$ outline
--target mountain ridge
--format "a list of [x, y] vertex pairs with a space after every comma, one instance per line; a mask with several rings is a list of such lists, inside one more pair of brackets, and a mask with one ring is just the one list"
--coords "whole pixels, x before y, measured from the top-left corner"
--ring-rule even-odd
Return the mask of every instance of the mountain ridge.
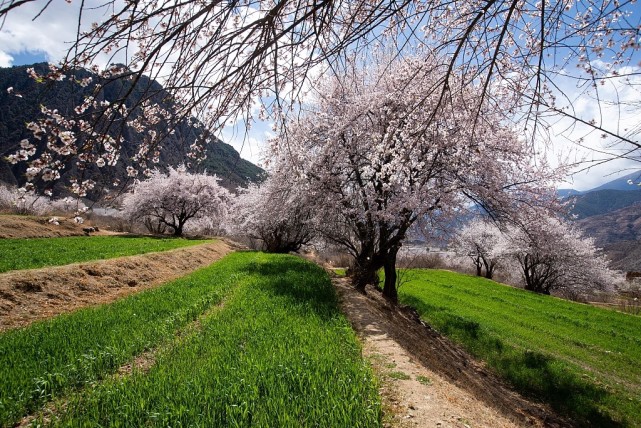
[[[86, 95], [95, 95], [90, 87], [84, 88], [69, 81], [38, 83], [27, 74], [27, 69], [33, 67], [40, 73], [47, 73], [47, 63], [0, 68], [0, 180], [13, 185], [23, 185], [26, 181], [24, 174], [27, 166], [24, 162], [12, 166], [4, 158], [18, 149], [19, 142], [26, 137], [36, 145], [39, 154], [44, 150], [45, 141], [35, 141], [25, 125], [41, 116], [40, 105], [59, 110], [63, 115], [70, 116], [73, 108], [81, 103]], [[213, 137], [206, 147], [206, 157], [201, 164], [194, 164], [187, 168], [194, 172], [207, 172], [221, 177], [221, 184], [231, 189], [261, 180], [264, 170], [241, 157], [233, 147]], [[171, 97], [158, 82], [144, 76], [133, 88], [128, 79], [113, 79], [99, 91], [96, 97], [98, 101], [114, 101], [126, 91], [131, 91], [135, 99], [150, 97], [164, 108], [171, 112]], [[204, 131], [194, 124], [196, 120], [192, 118], [178, 123], [172, 134], [167, 136], [162, 145], [166, 148], [161, 153], [160, 161], [156, 166], [161, 169], [187, 162], [186, 156], [190, 147]], [[109, 184], [115, 179], [124, 182], [128, 180], [126, 169], [135, 153], [135, 148], [142, 138], [124, 130], [125, 141], [121, 148], [121, 161], [108, 172], [91, 165], [91, 179], [98, 178]], [[54, 194], [59, 196], [67, 193], [66, 184], [78, 173], [73, 167], [74, 162], [70, 162], [61, 179], [53, 188]], [[93, 77], [97, 82], [101, 77], [86, 70], [74, 70], [76, 78]], [[99, 192], [94, 191], [92, 199], [100, 198]], [[8, 91], [11, 86], [13, 94]]]

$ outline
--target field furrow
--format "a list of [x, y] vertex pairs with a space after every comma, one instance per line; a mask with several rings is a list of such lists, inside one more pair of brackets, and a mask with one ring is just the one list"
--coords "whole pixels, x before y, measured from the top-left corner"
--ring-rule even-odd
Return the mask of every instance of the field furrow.
[[226, 263], [218, 263], [190, 275], [157, 288], [136, 294], [108, 305], [87, 308], [0, 334], [0, 424], [7, 427], [26, 414], [32, 412], [46, 402], [75, 388], [88, 384], [113, 372], [130, 359], [174, 336], [177, 330], [195, 319], [210, 306], [219, 303], [235, 284], [233, 280], [233, 267]]
[[[26, 413], [35, 413], [32, 424], [54, 426], [277, 426], [374, 427], [380, 425], [381, 415], [377, 384], [367, 363], [363, 361], [360, 346], [350, 326], [338, 308], [336, 295], [327, 275], [322, 269], [295, 257], [267, 255], [259, 253], [234, 253], [217, 263], [180, 280], [103, 307], [78, 312], [0, 335], [0, 357], [14, 356], [10, 361], [1, 361], [3, 367], [15, 365], [12, 384], [1, 385], [1, 391], [12, 390], [11, 394], [2, 397], [2, 426], [10, 426]], [[42, 394], [31, 394], [34, 376], [42, 378], [59, 371], [62, 375], [53, 387]], [[124, 364], [133, 365], [134, 357], [154, 348], [152, 361], [142, 369], [133, 368], [112, 376]], [[75, 369], [88, 355], [97, 355], [82, 373]], [[21, 364], [17, 359], [18, 354], [26, 354], [28, 363]], [[43, 360], [51, 362], [46, 369], [38, 366]], [[37, 411], [48, 400], [46, 409]], [[224, 298], [226, 304], [216, 306]], [[59, 333], [66, 330], [68, 338]]]

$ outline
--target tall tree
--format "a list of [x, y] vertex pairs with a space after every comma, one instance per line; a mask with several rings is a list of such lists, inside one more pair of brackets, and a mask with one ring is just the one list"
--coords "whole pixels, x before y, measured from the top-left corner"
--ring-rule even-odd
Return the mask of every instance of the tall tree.
[[274, 145], [280, 163], [290, 165], [293, 175], [302, 179], [317, 207], [319, 226], [326, 238], [346, 248], [354, 256], [353, 283], [360, 291], [376, 280], [376, 271], [383, 267], [385, 271], [384, 295], [394, 302], [397, 298], [396, 281], [396, 257], [410, 227], [418, 218], [454, 208], [471, 199], [499, 217], [507, 215], [523, 200], [532, 201], [544, 191], [548, 172], [536, 166], [526, 145], [513, 131], [501, 123], [501, 114], [488, 108], [480, 120], [467, 100], [477, 99], [478, 90], [453, 90], [443, 101], [438, 92], [432, 91], [443, 63], [437, 57], [405, 59], [379, 68], [362, 68], [355, 66], [339, 78], [331, 78], [320, 82], [316, 102], [304, 116], [290, 124]]

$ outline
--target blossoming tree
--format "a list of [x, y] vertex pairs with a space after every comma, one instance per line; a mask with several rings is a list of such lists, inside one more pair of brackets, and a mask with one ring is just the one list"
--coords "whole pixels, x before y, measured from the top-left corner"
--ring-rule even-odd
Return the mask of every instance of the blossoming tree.
[[564, 291], [577, 292], [599, 290], [612, 290], [619, 281], [621, 275], [610, 269], [608, 260], [596, 247], [592, 238], [586, 238], [576, 226], [554, 217], [535, 216], [527, 216], [527, 221], [522, 223], [523, 227], [512, 227], [506, 235], [503, 251], [513, 258], [520, 269], [526, 289], [543, 294], [549, 294], [553, 291]]
[[229, 221], [231, 225], [231, 231], [261, 241], [264, 249], [269, 252], [285, 252], [296, 251], [313, 239], [315, 235], [313, 220], [313, 206], [307, 199], [303, 188], [297, 185], [283, 172], [274, 171], [263, 183], [250, 185], [247, 189], [242, 190], [232, 203]]
[[292, 122], [284, 134], [273, 142], [273, 150], [280, 164], [289, 165], [295, 177], [300, 177], [316, 206], [318, 227], [327, 239], [344, 247], [354, 257], [353, 284], [364, 291], [366, 284], [375, 282], [377, 269], [385, 268], [384, 295], [393, 301], [397, 300], [395, 259], [410, 227], [419, 218], [450, 209], [470, 199], [481, 204], [496, 216], [507, 216], [523, 199], [534, 200], [545, 190], [549, 174], [535, 165], [525, 143], [501, 122], [501, 113], [488, 108], [480, 119], [466, 101], [479, 95], [472, 87], [465, 91], [456, 89], [444, 99], [434, 90], [442, 62], [435, 57], [398, 60], [390, 67], [354, 67], [337, 77], [320, 82], [316, 103], [298, 121]]
[[218, 177], [202, 174], [191, 174], [180, 168], [176, 169], [170, 168], [166, 174], [157, 170], [153, 171], [150, 178], [136, 183], [132, 191], [124, 196], [122, 204], [124, 215], [130, 218], [147, 224], [151, 231], [160, 232], [169, 227], [174, 236], [182, 236], [185, 226], [188, 222], [206, 218], [219, 223], [223, 220], [230, 197], [229, 192], [218, 184]]
[[474, 220], [462, 229], [454, 249], [459, 254], [471, 257], [475, 264], [479, 276], [484, 266], [492, 272], [498, 265], [506, 273], [519, 272], [525, 289], [546, 295], [553, 292], [571, 294], [590, 292], [597, 290], [612, 290], [621, 279], [621, 274], [609, 268], [608, 260], [596, 247], [592, 238], [586, 238], [576, 226], [535, 206], [513, 218], [511, 223], [501, 225], [480, 219]]
[[470, 258], [475, 266], [477, 276], [483, 276], [483, 268], [485, 271], [484, 276], [489, 279], [492, 279], [496, 269], [504, 255], [497, 251], [500, 245], [505, 238], [499, 228], [494, 224], [487, 220], [479, 219], [475, 219], [464, 226], [456, 235], [452, 247], [453, 251], [460, 255]]

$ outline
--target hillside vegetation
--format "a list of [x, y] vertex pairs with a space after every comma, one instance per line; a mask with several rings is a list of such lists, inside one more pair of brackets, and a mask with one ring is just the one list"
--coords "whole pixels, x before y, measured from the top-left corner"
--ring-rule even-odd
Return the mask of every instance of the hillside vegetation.
[[[67, 79], [59, 82], [36, 83], [25, 71], [31, 66], [41, 73], [46, 73], [47, 63], [29, 65], [7, 68], [0, 68], [0, 182], [23, 185], [25, 181], [24, 174], [27, 164], [9, 165], [4, 158], [18, 149], [20, 141], [25, 138], [33, 140], [34, 144], [39, 144], [38, 151], [43, 150], [46, 142], [35, 140], [25, 125], [41, 117], [40, 106], [44, 105], [52, 109], [57, 109], [64, 115], [69, 115], [77, 105], [81, 104], [85, 96], [93, 95], [93, 84], [83, 88]], [[213, 137], [207, 148], [207, 157], [201, 165], [194, 164], [191, 170], [201, 172], [205, 170], [210, 174], [216, 174], [222, 179], [221, 184], [229, 188], [233, 188], [260, 180], [264, 171], [259, 167], [242, 158], [233, 147]], [[186, 162], [186, 153], [203, 131], [193, 122], [184, 121], [176, 127], [173, 134], [164, 138], [162, 144], [165, 148], [160, 157], [160, 161], [156, 166], [161, 168]], [[137, 144], [142, 137], [127, 131], [123, 134], [122, 161], [111, 170], [101, 169], [94, 166], [90, 168], [89, 177], [100, 183], [110, 183], [114, 179], [118, 179], [124, 183], [127, 179], [126, 169], [135, 153]], [[172, 98], [159, 83], [143, 75], [132, 92], [130, 103], [151, 95], [165, 109], [172, 111]], [[131, 89], [130, 79], [117, 79], [108, 85], [96, 95], [96, 100], [113, 102]], [[68, 168], [61, 181], [53, 188], [56, 196], [67, 193], [64, 187], [66, 179], [79, 174], [74, 161], [69, 159]], [[76, 72], [78, 78], [92, 77], [94, 82], [101, 81], [97, 74], [85, 70]], [[7, 92], [9, 87], [22, 97], [17, 97]], [[102, 195], [89, 192], [90, 200]]]
[[[0, 335], [0, 426], [11, 426], [25, 414], [36, 412], [44, 403], [54, 401], [32, 421], [39, 426], [266, 426], [375, 427], [380, 425], [381, 413], [376, 383], [367, 364], [362, 360], [360, 346], [347, 321], [338, 309], [336, 296], [326, 273], [315, 265], [292, 256], [255, 253], [234, 253], [223, 260], [182, 279], [104, 306], [82, 310]], [[135, 356], [148, 361], [141, 369], [121, 370], [135, 365]], [[107, 376], [120, 369], [120, 375]]]
[[408, 270], [403, 273], [404, 284], [400, 288], [400, 302], [414, 307], [428, 324], [462, 345], [475, 356], [482, 359], [517, 388], [526, 394], [549, 402], [559, 411], [572, 417], [582, 426], [641, 426], [641, 367], [638, 362], [641, 351], [641, 317], [616, 312], [511, 288], [485, 279], [446, 271], [430, 270]]

